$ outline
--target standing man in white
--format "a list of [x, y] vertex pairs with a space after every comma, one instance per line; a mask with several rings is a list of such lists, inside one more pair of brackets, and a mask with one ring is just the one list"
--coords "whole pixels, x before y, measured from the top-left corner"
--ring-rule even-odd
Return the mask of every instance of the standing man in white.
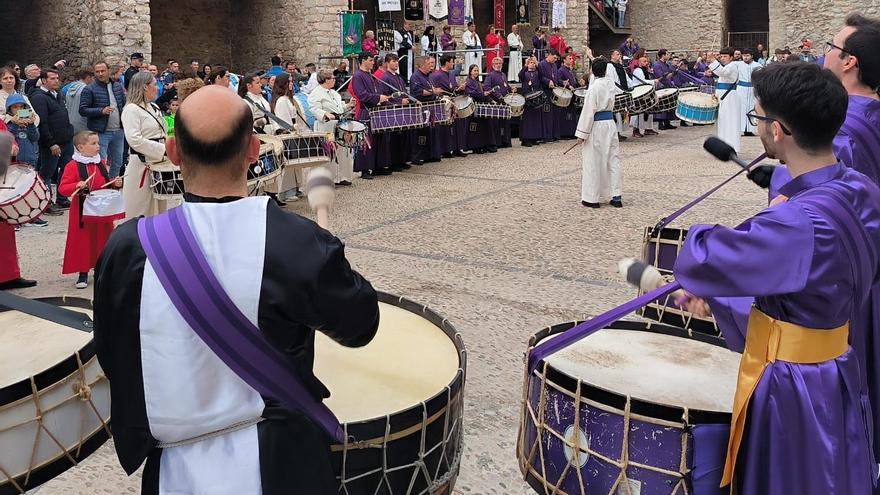
[[750, 48], [742, 51], [742, 62], [735, 62], [738, 68], [739, 76], [738, 75], [737, 92], [740, 100], [741, 112], [741, 121], [740, 128], [743, 136], [755, 136], [756, 126], [751, 125], [750, 120], [745, 115], [755, 107], [755, 100], [754, 91], [752, 85], [752, 73], [762, 67], [755, 59], [754, 53]]
[[507, 36], [507, 41], [509, 48], [509, 57], [507, 77], [508, 81], [518, 81], [518, 77], [519, 73], [522, 69], [522, 40], [518, 32], [518, 25], [514, 23], [511, 27], [511, 31]]
[[[462, 35], [462, 40], [465, 46], [469, 50], [481, 50], [482, 48], [481, 40], [476, 31], [476, 25], [471, 21], [467, 23], [467, 30]], [[468, 51], [465, 55], [465, 67], [469, 67], [472, 65], [477, 65], [478, 67], [482, 67], [483, 51]]]
[[739, 76], [739, 64], [733, 61], [733, 49], [728, 47], [721, 50], [717, 57], [713, 54], [709, 55], [709, 70], [718, 78], [716, 84], [716, 95], [719, 100], [720, 105], [717, 123], [717, 136], [731, 146], [736, 152], [740, 151], [742, 129], [741, 124], [742, 110], [739, 96], [736, 89]]
[[610, 204], [616, 208], [622, 207], [622, 184], [621, 180], [617, 128], [612, 112], [618, 90], [612, 78], [606, 77], [607, 61], [602, 58], [593, 62], [592, 71], [594, 78], [591, 82], [583, 105], [575, 134], [582, 147], [582, 205], [591, 208], [599, 208], [601, 199], [610, 199]]

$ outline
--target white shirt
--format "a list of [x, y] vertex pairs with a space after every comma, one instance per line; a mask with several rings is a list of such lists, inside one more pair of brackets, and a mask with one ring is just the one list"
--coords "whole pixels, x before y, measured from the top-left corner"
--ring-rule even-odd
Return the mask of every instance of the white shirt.
[[479, 35], [474, 32], [467, 30], [462, 35], [462, 40], [466, 47], [477, 48], [482, 48], [480, 39]]
[[726, 65], [723, 65], [717, 60], [711, 63], [709, 67], [714, 74], [718, 76], [718, 83], [736, 83], [739, 78], [739, 66], [740, 62], [734, 61], [731, 62]]
[[275, 101], [275, 107], [274, 112], [277, 117], [292, 127], [298, 128], [297, 123], [297, 112], [291, 100], [288, 96], [282, 96]]
[[521, 37], [516, 33], [512, 32], [507, 35], [507, 41], [508, 45], [512, 51], [517, 51], [522, 48], [522, 44]]
[[308, 94], [317, 87], [319, 86], [317, 79], [317, 71], [311, 74], [307, 83], [302, 90], [305, 94]]

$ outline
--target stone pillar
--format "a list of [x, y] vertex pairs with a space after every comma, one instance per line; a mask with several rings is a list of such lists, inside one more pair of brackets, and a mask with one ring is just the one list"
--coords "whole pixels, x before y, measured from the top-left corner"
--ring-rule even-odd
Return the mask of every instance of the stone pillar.
[[98, 58], [103, 59], [112, 64], [122, 61], [127, 62], [131, 52], [142, 52], [147, 60], [151, 59], [152, 43], [150, 23], [150, 6], [148, 2], [133, 0], [95, 0], [93, 23], [97, 26]]

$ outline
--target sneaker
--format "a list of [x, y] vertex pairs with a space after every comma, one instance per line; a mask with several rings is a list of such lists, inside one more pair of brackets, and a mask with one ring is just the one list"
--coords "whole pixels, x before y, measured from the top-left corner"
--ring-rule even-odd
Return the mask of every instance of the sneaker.
[[88, 286], [88, 282], [86, 281], [77, 281], [75, 285], [75, 288], [78, 289], [86, 289]]
[[618, 134], [618, 137], [619, 141], [624, 141], [628, 139], [627, 137], [622, 134]]
[[48, 225], [50, 223], [40, 218], [38, 218], [28, 223], [24, 224], [25, 226], [34, 227], [44, 227]]
[[652, 129], [647, 129], [644, 133], [645, 136], [650, 135], [658, 135], [660, 134], [656, 131]]
[[641, 138], [645, 136], [638, 130], [633, 130], [632, 137], [635, 138]]
[[620, 197], [615, 197], [608, 203], [613, 207], [617, 208], [621, 208], [623, 207], [622, 200]]
[[336, 182], [336, 186], [351, 186], [352, 184], [353, 183], [347, 180], [343, 180], [337, 183]]
[[600, 204], [599, 203], [595, 203], [587, 202], [582, 200], [582, 205], [586, 207], [593, 208], [600, 208]]
[[64, 210], [63, 210], [55, 205], [54, 204], [50, 204], [48, 208], [44, 211], [45, 214], [53, 216], [58, 216], [63, 215]]

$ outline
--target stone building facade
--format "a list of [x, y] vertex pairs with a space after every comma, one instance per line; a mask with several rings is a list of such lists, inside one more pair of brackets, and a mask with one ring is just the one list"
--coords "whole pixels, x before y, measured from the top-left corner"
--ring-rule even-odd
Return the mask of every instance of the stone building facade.
[[[13, 58], [25, 64], [35, 60], [45, 64], [66, 57], [74, 67], [89, 65], [93, 60], [124, 61], [131, 52], [139, 51], [162, 67], [168, 58], [175, 58], [185, 66], [192, 58], [204, 63], [225, 64], [240, 72], [267, 66], [269, 57], [277, 53], [304, 63], [340, 53], [337, 12], [348, 7], [348, 0], [57, 0], [53, 2], [0, 2], [0, 16], [6, 25], [20, 28], [0, 30], [0, 63]], [[730, 16], [750, 14], [743, 3], [769, 2], [761, 7], [769, 19], [761, 20], [769, 30], [770, 49], [786, 45], [796, 47], [800, 39], [808, 37], [815, 41], [817, 50], [836, 33], [848, 12], [859, 10], [869, 15], [880, 16], [880, 0], [682, 0], [673, 3], [661, 0], [631, 0], [627, 15], [631, 23], [633, 35], [645, 47], [651, 49], [664, 48], [676, 50], [714, 49], [727, 44], [726, 34], [733, 22]], [[595, 46], [603, 52], [622, 41], [625, 35], [601, 31], [587, 0], [567, 0], [567, 27], [563, 31], [570, 44], [580, 53], [590, 42], [592, 29]], [[355, 8], [367, 10], [367, 28], [373, 28], [376, 15], [388, 16], [402, 26], [403, 13], [375, 14], [377, 0], [353, 0]], [[492, 0], [474, 0], [475, 19], [481, 36], [485, 36], [485, 28], [492, 18]], [[532, 24], [520, 30], [528, 49], [538, 18], [538, 1], [532, 1]], [[513, 4], [510, 0], [507, 27], [513, 22]], [[334, 60], [325, 58], [319, 65], [333, 65]], [[415, 29], [419, 35], [425, 25], [417, 22]], [[461, 28], [455, 28], [454, 35], [460, 36]], [[443, 23], [428, 21], [439, 27]]]

